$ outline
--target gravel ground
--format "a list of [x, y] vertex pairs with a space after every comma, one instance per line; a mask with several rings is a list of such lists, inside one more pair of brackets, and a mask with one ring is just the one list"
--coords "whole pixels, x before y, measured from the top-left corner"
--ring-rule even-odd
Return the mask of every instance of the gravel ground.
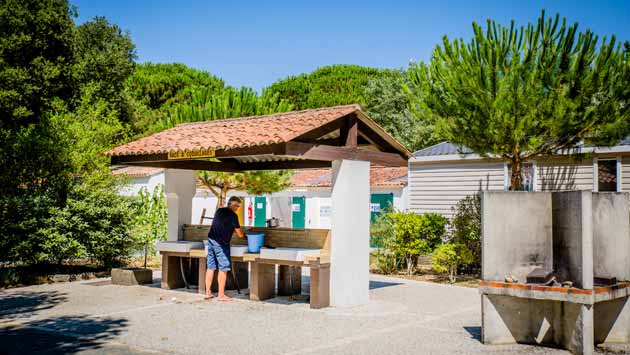
[[[311, 310], [306, 302], [277, 298], [268, 302], [250, 302], [243, 296], [230, 304], [204, 300], [194, 292], [161, 290], [158, 285], [127, 287], [107, 284], [104, 280], [42, 285], [0, 291], [0, 354], [25, 354], [35, 352], [50, 354], [97, 354], [101, 353], [126, 354], [174, 353], [179, 354], [403, 354], [569, 354], [563, 350], [522, 345], [486, 346], [480, 343], [480, 299], [476, 289], [391, 278], [372, 274], [370, 304], [356, 308]], [[625, 353], [623, 348], [614, 353]]]

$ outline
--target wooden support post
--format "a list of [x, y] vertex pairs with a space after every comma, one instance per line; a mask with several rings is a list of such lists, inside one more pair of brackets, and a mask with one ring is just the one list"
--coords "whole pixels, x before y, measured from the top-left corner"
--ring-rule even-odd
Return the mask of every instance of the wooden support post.
[[257, 301], [266, 300], [275, 297], [275, 284], [276, 280], [275, 269], [275, 264], [264, 264], [256, 262], [251, 263], [251, 275], [250, 296], [250, 300]]
[[313, 261], [310, 265], [310, 308], [314, 309], [318, 309], [330, 306], [330, 264], [325, 264], [321, 265]]
[[182, 279], [180, 267], [179, 262], [179, 257], [166, 254], [162, 256], [162, 269], [161, 288], [168, 289], [174, 289], [184, 287], [184, 280]]
[[205, 281], [207, 266], [207, 258], [198, 258], [198, 293], [203, 294], [205, 294], [206, 290], [205, 289]]
[[297, 295], [301, 294], [301, 267], [283, 265], [279, 265], [278, 280], [278, 295], [284, 296], [288, 296]]

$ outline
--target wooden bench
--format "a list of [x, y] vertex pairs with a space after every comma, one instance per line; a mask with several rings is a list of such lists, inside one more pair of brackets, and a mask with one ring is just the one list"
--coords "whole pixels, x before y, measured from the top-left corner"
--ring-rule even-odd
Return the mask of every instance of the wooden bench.
[[[310, 307], [316, 309], [329, 306], [330, 254], [330, 231], [326, 229], [305, 229], [245, 227], [244, 232], [249, 233], [261, 232], [265, 234], [265, 246], [276, 248], [282, 247], [295, 248], [322, 249], [319, 257], [306, 257], [304, 261], [276, 260], [260, 258], [260, 254], [252, 254], [246, 253], [242, 256], [232, 256], [233, 272], [241, 288], [246, 288], [248, 284], [248, 266], [251, 266], [250, 291], [250, 300], [261, 301], [276, 297], [276, 265], [278, 265], [278, 295], [292, 296], [301, 293], [301, 267], [310, 267]], [[205, 250], [192, 250], [184, 255], [169, 253], [163, 253], [163, 279], [162, 286], [167, 289], [183, 284], [179, 270], [178, 257], [188, 257], [198, 259], [198, 284], [200, 293], [205, 293], [205, 275], [207, 255]], [[196, 241], [207, 240], [209, 225], [184, 225], [184, 241]], [[231, 245], [247, 245], [247, 240], [236, 237], [232, 237]], [[234, 289], [232, 278], [228, 277], [227, 289]]]

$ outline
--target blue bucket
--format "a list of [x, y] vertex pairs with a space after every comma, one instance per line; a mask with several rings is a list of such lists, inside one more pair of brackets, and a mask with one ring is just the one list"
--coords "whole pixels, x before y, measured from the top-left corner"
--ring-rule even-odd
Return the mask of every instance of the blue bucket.
[[259, 253], [262, 246], [263, 246], [264, 242], [264, 233], [248, 233], [247, 235], [248, 247], [248, 252], [251, 253]]

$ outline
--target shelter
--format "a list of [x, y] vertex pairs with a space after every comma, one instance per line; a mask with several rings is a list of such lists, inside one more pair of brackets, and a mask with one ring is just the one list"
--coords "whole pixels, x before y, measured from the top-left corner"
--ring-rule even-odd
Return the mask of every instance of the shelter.
[[406, 148], [363, 113], [357, 104], [259, 116], [184, 124], [175, 127], [115, 148], [107, 153], [113, 164], [167, 168], [165, 176], [168, 210], [168, 239], [172, 241], [183, 240], [183, 225], [191, 222], [192, 199], [196, 188], [195, 170], [234, 172], [262, 170], [317, 168], [332, 167], [332, 212], [330, 258], [330, 303], [334, 306], [351, 306], [368, 302], [369, 280], [370, 164], [389, 166], [407, 166], [407, 161], [411, 154]]

